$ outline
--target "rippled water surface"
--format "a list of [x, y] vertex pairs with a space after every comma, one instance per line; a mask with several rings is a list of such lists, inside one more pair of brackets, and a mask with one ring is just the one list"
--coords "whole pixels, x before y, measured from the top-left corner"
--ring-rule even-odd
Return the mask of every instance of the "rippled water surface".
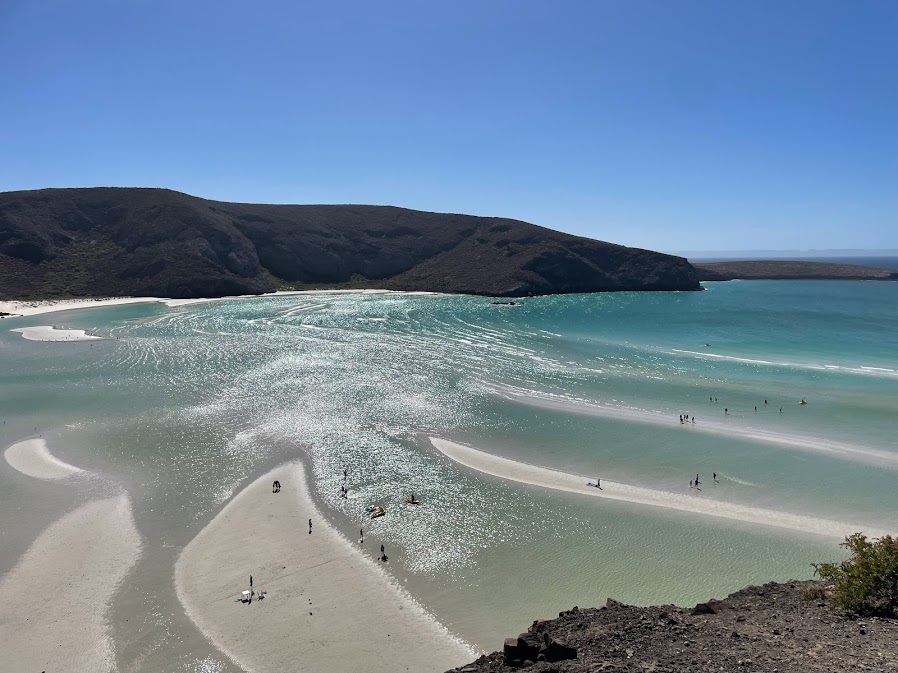
[[[295, 295], [211, 302], [170, 309], [157, 303], [95, 309], [3, 321], [3, 327], [43, 324], [95, 329], [113, 340], [89, 343], [35, 343], [4, 330], [0, 338], [0, 397], [5, 445], [39, 430], [61, 458], [124, 483], [134, 496], [135, 516], [148, 547], [138, 577], [116, 602], [117, 615], [134, 617], [118, 626], [121, 659], [137, 670], [164, 663], [185, 670], [229, 670], [195, 638], [180, 637], [191, 629], [168, 594], [172, 563], [178, 552], [242, 485], [274, 464], [296, 455], [309, 456], [318, 497], [333, 521], [353, 539], [359, 526], [391, 549], [390, 568], [426, 606], [461, 636], [491, 650], [531, 621], [571, 606], [602, 603], [608, 596], [639, 603], [689, 602], [723, 594], [751, 582], [810, 576], [810, 562], [839, 556], [837, 541], [718, 519], [548, 491], [475, 473], [450, 462], [433, 449], [426, 437], [445, 437], [525, 462], [666, 491], [690, 494], [689, 481], [699, 471], [705, 486], [693, 496], [896, 528], [898, 463], [879, 458], [894, 455], [898, 382], [898, 283], [733, 282], [708, 284], [707, 292], [585, 295], [532, 298], [513, 308], [475, 297], [366, 294]], [[389, 513], [375, 522], [364, 519], [364, 507], [384, 503]], [[412, 492], [425, 503], [418, 508], [402, 506], [401, 497]], [[344, 468], [349, 472], [349, 498], [339, 497]], [[696, 424], [680, 425], [678, 415], [696, 416]]]

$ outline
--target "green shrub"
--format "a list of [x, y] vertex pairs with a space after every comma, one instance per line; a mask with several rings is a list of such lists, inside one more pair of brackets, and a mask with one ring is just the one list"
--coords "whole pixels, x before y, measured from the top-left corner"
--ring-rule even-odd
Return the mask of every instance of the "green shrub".
[[868, 540], [864, 534], [856, 533], [846, 538], [842, 545], [851, 551], [851, 558], [838, 564], [828, 563], [814, 564], [815, 572], [824, 580], [833, 582], [832, 601], [838, 607], [849, 612], [864, 615], [891, 617], [898, 617], [898, 540], [887, 535], [879, 539]]

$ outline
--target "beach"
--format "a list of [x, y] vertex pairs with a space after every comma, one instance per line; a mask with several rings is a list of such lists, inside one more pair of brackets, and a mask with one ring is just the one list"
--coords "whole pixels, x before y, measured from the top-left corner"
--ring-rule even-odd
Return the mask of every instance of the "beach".
[[286, 290], [257, 295], [234, 295], [219, 297], [176, 299], [172, 298], [148, 297], [113, 297], [81, 299], [73, 299], [0, 301], [0, 313], [10, 314], [2, 317], [24, 317], [71, 310], [148, 303], [161, 303], [171, 308], [177, 308], [196, 304], [241, 299], [255, 299], [269, 297], [300, 295], [325, 295], [358, 294], [377, 295], [381, 294], [414, 295], [436, 295], [440, 293], [396, 291], [383, 289], [340, 289], [328, 290]]
[[[457, 639], [488, 652], [532, 622], [575, 606], [603, 605], [608, 596], [630, 604], [690, 604], [755, 583], [812, 577], [814, 563], [842, 560], [841, 536], [862, 530], [874, 535], [890, 530], [898, 500], [893, 482], [895, 377], [863, 374], [893, 368], [898, 328], [894, 284], [816, 285], [727, 283], [702, 293], [578, 295], [529, 298], [513, 311], [493, 305], [490, 298], [377, 292], [301, 292], [226, 300], [173, 300], [155, 304], [84, 302], [73, 314], [12, 318], [0, 332], [3, 367], [0, 389], [0, 532], [5, 536], [3, 589], [14, 594], [27, 582], [43, 605], [74, 605], [59, 625], [61, 642], [77, 641], [79, 670], [171, 671], [175, 673], [302, 670], [447, 670], [476, 657]], [[9, 331], [33, 326], [56, 337], [54, 326], [110, 337], [100, 341], [43, 343]], [[7, 620], [3, 634], [22, 643], [24, 661], [48, 672], [28, 631]], [[845, 301], [801, 328], [801, 306], [830, 306], [840, 290]], [[31, 306], [35, 311], [70, 311], [74, 302]], [[364, 508], [384, 504], [386, 515], [371, 521]], [[237, 602], [253, 575], [253, 603]], [[90, 591], [96, 600], [80, 603], [68, 593]], [[130, 534], [125, 510], [131, 510], [139, 540]], [[688, 412], [697, 423], [679, 424], [677, 414]], [[705, 344], [713, 357], [691, 356]], [[375, 561], [383, 542], [389, 562]], [[826, 317], [827, 337], [814, 329]], [[94, 568], [110, 580], [96, 585]], [[757, 316], [778, 315], [772, 327]], [[421, 505], [402, 503], [413, 492]], [[688, 488], [700, 471], [700, 489]], [[75, 579], [59, 587], [58, 575]]]
[[[276, 469], [259, 478], [238, 494], [184, 550], [175, 567], [177, 593], [189, 616], [206, 635], [223, 652], [244, 669], [258, 673], [289, 671], [376, 672], [385, 670], [441, 672], [469, 661], [476, 655], [447, 632], [381, 569], [322, 518], [309, 495], [302, 463], [295, 462]], [[252, 602], [239, 603], [240, 591], [249, 590], [249, 575], [254, 577]], [[277, 479], [284, 485], [279, 493], [272, 493], [272, 482]], [[310, 535], [308, 521], [311, 517], [313, 525]]]
[[[40, 534], [13, 568], [0, 580], [0, 595], [7, 598], [7, 607], [0, 615], [0, 640], [5, 644], [0, 670], [21, 671], [30, 670], [115, 671], [114, 650], [108, 617], [112, 598], [141, 554], [141, 541], [135, 526], [130, 500], [124, 492], [113, 496], [88, 502], [63, 515]], [[4, 453], [5, 461], [13, 468], [33, 478], [54, 481], [87, 472], [53, 457], [42, 439], [32, 439], [13, 444]]]
[[430, 441], [441, 453], [459, 464], [489, 475], [516, 482], [598, 498], [608, 499], [711, 517], [715, 517], [815, 534], [840, 539], [859, 531], [878, 537], [889, 532], [856, 523], [847, 523], [719, 501], [699, 498], [697, 490], [688, 495], [655, 490], [599, 479], [575, 475], [500, 457], [448, 440], [432, 437]]
[[85, 330], [75, 329], [65, 329], [52, 326], [34, 326], [23, 328], [17, 328], [10, 330], [21, 334], [23, 338], [33, 341], [51, 342], [66, 341], [85, 341], [102, 340], [104, 337], [88, 334]]

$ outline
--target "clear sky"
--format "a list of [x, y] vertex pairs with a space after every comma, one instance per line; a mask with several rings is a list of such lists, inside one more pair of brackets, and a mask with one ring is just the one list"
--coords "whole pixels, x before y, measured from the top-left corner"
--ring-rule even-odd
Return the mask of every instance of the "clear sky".
[[293, 203], [378, 203], [430, 210], [508, 216], [587, 236], [661, 250], [837, 248], [898, 248], [898, 0], [698, 0], [472, 1], [130, 0], [0, 0], [0, 190], [66, 186], [161, 186], [220, 200]]

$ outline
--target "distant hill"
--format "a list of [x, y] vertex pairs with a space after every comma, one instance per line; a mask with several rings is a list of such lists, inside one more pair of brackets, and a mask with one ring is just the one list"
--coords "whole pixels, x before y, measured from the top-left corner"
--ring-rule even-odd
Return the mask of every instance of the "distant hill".
[[742, 279], [765, 280], [819, 279], [832, 280], [898, 280], [898, 271], [867, 266], [806, 261], [771, 260], [758, 260], [754, 261], [734, 261], [711, 263], [694, 263], [700, 280], [704, 281]]
[[628, 290], [700, 290], [694, 268], [683, 258], [577, 237], [512, 219], [423, 212], [387, 206], [347, 205], [272, 205], [215, 202], [168, 190], [133, 188], [89, 188], [85, 189], [53, 189], [0, 193], [0, 298], [44, 296], [134, 296], [201, 297], [261, 293], [287, 285], [298, 287], [373, 287], [515, 297], [542, 294]]

